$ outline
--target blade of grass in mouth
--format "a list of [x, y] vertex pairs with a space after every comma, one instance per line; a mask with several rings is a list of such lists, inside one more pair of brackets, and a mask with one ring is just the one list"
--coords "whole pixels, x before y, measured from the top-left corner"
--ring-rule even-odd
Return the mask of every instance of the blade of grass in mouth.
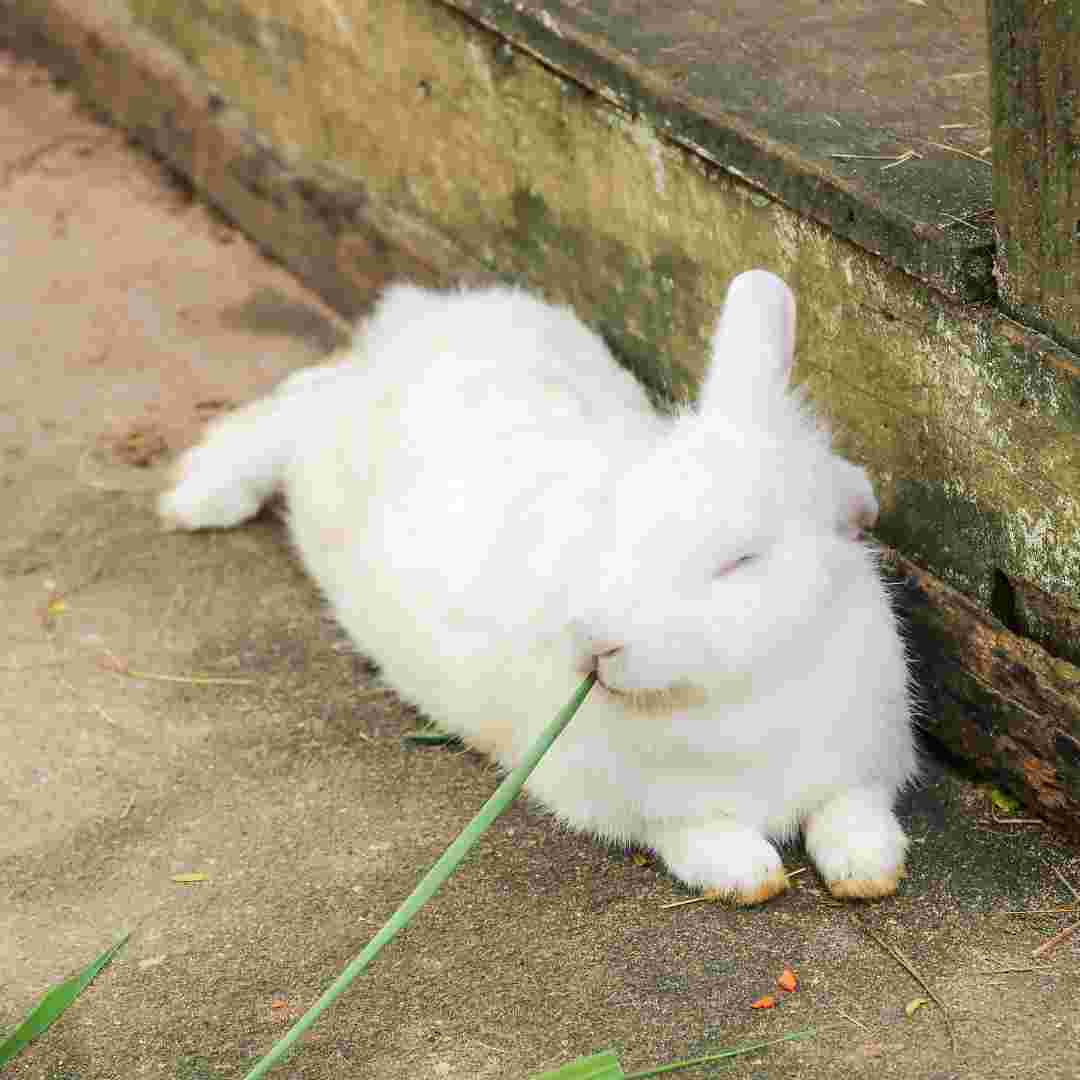
[[472, 820], [459, 835], [380, 930], [315, 1003], [249, 1072], [243, 1080], [258, 1080], [284, 1058], [297, 1040], [371, 962], [384, 946], [406, 927], [412, 918], [441, 887], [488, 828], [516, 797], [530, 774], [582, 704], [597, 679], [595, 673], [590, 673], [578, 687], [570, 701], [548, 725], [527, 751], [520, 762], [506, 777]]

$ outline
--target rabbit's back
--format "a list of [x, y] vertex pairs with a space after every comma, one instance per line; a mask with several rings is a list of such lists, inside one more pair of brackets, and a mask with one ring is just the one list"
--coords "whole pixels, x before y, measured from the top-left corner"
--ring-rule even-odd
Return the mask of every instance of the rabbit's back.
[[[349, 633], [378, 659], [389, 679], [417, 704], [467, 730], [474, 741], [506, 757], [514, 733], [484, 734], [513, 708], [544, 718], [568, 696], [575, 675], [563, 635], [574, 585], [569, 568], [583, 566], [582, 546], [596, 544], [598, 521], [606, 512], [604, 475], [651, 451], [669, 423], [654, 410], [638, 383], [614, 361], [602, 341], [568, 312], [509, 289], [445, 295], [400, 286], [391, 290], [360, 338], [337, 383], [329, 386], [310, 432], [298, 444], [285, 483], [294, 543]], [[530, 692], [494, 702], [490, 683], [509, 669]], [[551, 682], [551, 708], [537, 703]]]
[[[668, 427], [637, 382], [615, 362], [601, 340], [565, 309], [551, 307], [519, 291], [499, 288], [460, 294], [434, 293], [407, 285], [391, 289], [356, 343], [342, 378], [328, 385], [305, 438], [299, 440], [285, 479], [296, 520], [317, 522], [325, 542], [362, 539], [383, 545], [379, 563], [403, 572], [433, 564], [432, 533], [436, 538], [440, 575], [456, 581], [482, 563], [489, 577], [503, 547], [519, 569], [526, 550], [507, 536], [524, 522], [539, 541], [551, 534], [549, 514], [562, 502], [573, 513], [579, 489], [594, 494], [607, 473], [651, 452]], [[311, 488], [321, 491], [318, 500], [304, 496]]]
[[[636, 439], [663, 426], [640, 384], [616, 363], [603, 341], [568, 309], [547, 304], [517, 289], [495, 288], [469, 292], [437, 293], [406, 285], [391, 288], [356, 339], [357, 367], [377, 382], [382, 393], [397, 396], [385, 402], [405, 426], [422, 425], [437, 442], [444, 424], [460, 439], [455, 423], [474, 417], [485, 424], [471, 426], [470, 433], [482, 446], [502, 437], [534, 434], [593, 446], [606, 430]], [[452, 446], [442, 445], [442, 452], [457, 453]]]

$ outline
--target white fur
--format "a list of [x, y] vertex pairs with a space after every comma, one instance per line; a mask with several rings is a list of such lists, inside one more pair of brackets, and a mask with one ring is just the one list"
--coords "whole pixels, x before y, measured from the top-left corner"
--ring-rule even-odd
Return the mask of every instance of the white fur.
[[510, 766], [569, 697], [582, 672], [595, 667], [602, 683], [534, 773], [529, 790], [567, 823], [608, 838], [652, 846], [683, 881], [754, 902], [784, 887], [779, 858], [771, 843], [806, 825], [808, 849], [830, 886], [845, 895], [881, 895], [901, 875], [906, 841], [891, 811], [892, 798], [915, 771], [904, 652], [871, 552], [855, 539], [877, 510], [865, 473], [831, 454], [828, 434], [786, 384], [794, 345], [794, 299], [779, 278], [757, 270], [735, 279], [716, 333], [700, 408], [674, 418], [660, 416], [600, 340], [570, 313], [508, 288], [440, 294], [405, 285], [390, 289], [344, 362], [292, 377], [271, 396], [217, 422], [179, 464], [179, 483], [158, 502], [163, 520], [180, 527], [230, 526], [251, 515], [271, 492], [285, 491], [295, 545], [356, 645], [379, 662], [387, 679], [427, 713]]

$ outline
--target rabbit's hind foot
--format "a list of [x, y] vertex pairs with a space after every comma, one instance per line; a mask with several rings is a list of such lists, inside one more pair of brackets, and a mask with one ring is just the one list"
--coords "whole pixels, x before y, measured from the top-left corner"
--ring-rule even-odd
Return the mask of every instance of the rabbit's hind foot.
[[264, 499], [246, 484], [237, 482], [227, 471], [218, 468], [202, 446], [186, 452], [175, 466], [172, 474], [173, 486], [158, 497], [157, 512], [163, 527], [169, 530], [195, 530], [207, 528], [229, 528], [256, 515]]
[[284, 471], [293, 441], [289, 421], [295, 419], [273, 398], [258, 401], [222, 418], [209, 429], [201, 443], [184, 452], [173, 468], [171, 487], [160, 495], [157, 504], [159, 517], [166, 528], [189, 530], [232, 527], [256, 515], [264, 502], [281, 489]]

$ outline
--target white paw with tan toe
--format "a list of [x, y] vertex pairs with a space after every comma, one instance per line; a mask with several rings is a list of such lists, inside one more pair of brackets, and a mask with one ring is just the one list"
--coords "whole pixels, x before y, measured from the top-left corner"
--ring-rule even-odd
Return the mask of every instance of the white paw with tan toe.
[[893, 894], [904, 873], [904, 862], [908, 841], [883, 794], [854, 790], [834, 799], [810, 816], [804, 826], [806, 848], [832, 894], [837, 897], [871, 899]]
[[758, 904], [787, 889], [788, 883], [777, 849], [763, 836], [753, 829], [732, 822], [716, 822], [703, 825], [686, 826], [654, 831], [651, 840], [655, 850], [663, 859], [671, 873], [691, 887], [699, 887], [706, 893], [743, 905]]

